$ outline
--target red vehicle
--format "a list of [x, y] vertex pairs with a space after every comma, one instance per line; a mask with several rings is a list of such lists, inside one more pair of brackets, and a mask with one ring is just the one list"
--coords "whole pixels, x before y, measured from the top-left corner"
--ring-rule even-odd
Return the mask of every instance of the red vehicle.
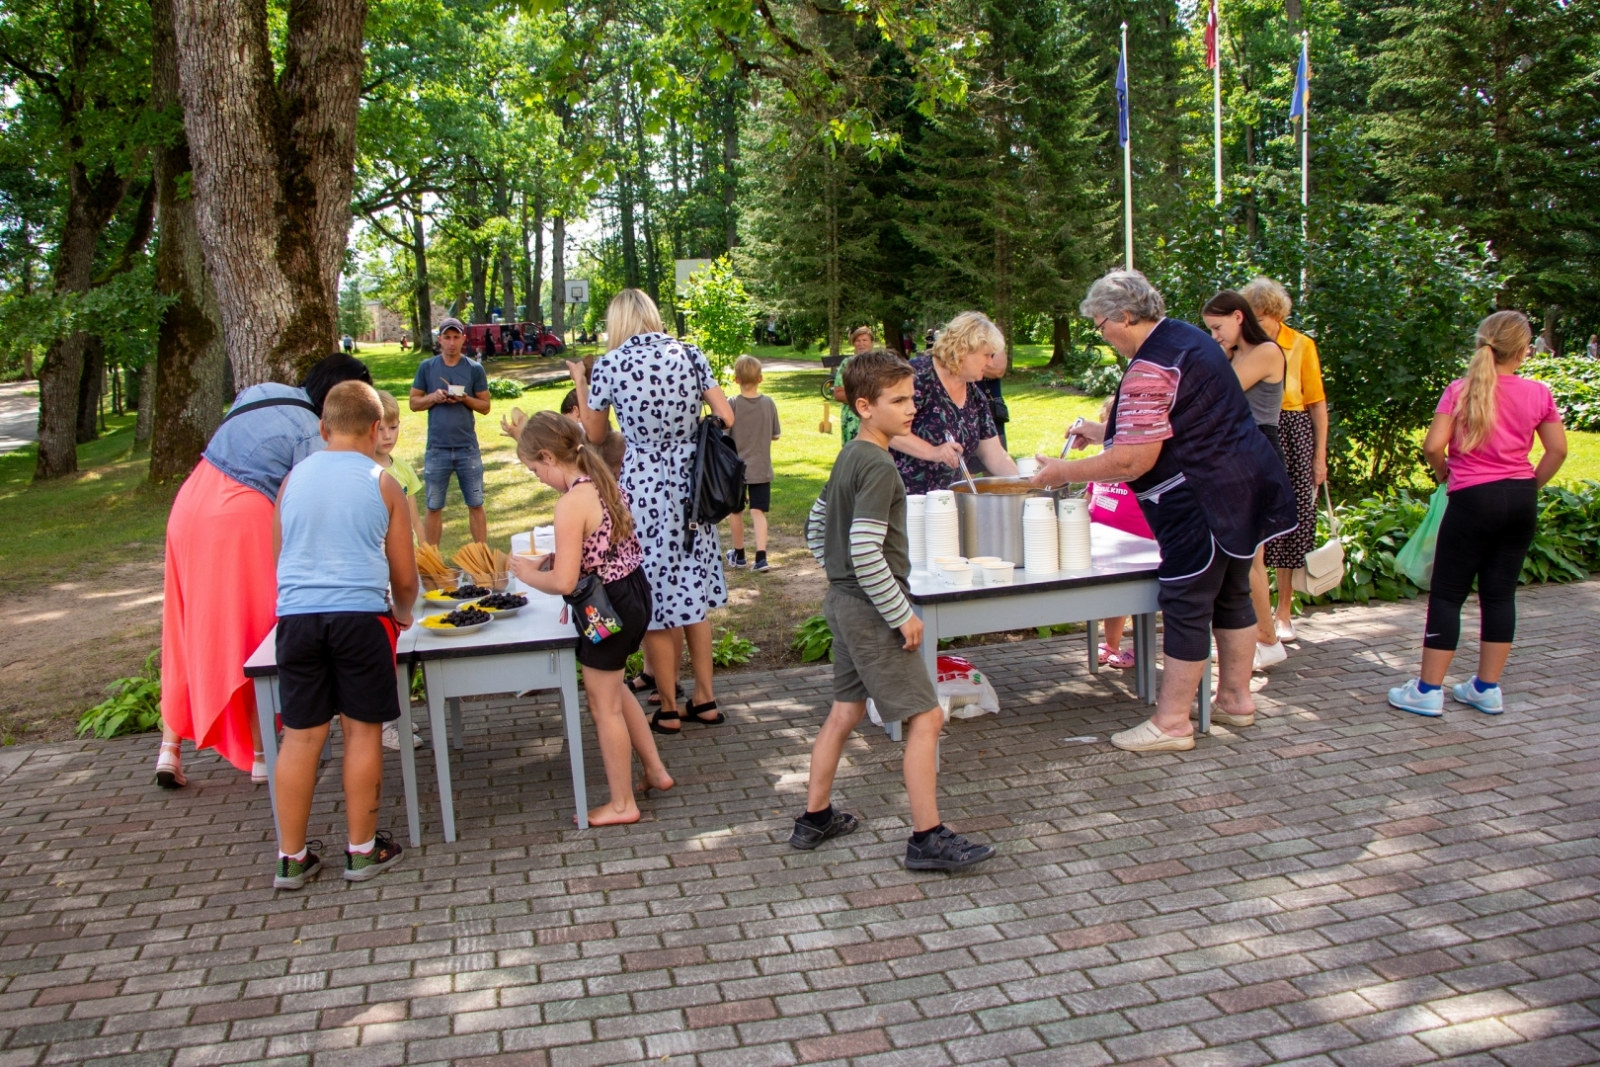
[[476, 324], [468, 325], [465, 353], [475, 359], [479, 359], [510, 354], [513, 327], [523, 341], [523, 352], [548, 356], [560, 354], [566, 349], [562, 339], [542, 324], [523, 322], [522, 323]]

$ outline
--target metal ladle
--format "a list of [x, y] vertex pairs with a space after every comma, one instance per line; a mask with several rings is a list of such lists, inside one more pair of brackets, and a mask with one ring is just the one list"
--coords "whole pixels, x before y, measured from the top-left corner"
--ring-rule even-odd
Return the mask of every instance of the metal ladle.
[[[977, 491], [975, 483], [970, 473], [964, 457], [964, 453], [958, 452], [958, 461], [962, 475], [968, 486], [970, 491], [973, 495], [977, 495]], [[953, 444], [956, 442], [952, 434], [946, 433], [946, 442]]]

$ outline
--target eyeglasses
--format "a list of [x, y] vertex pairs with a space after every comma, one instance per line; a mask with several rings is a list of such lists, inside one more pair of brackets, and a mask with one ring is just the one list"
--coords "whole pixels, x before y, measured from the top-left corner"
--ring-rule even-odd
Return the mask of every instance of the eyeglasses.
[[1111, 316], [1108, 316], [1100, 320], [1095, 323], [1095, 329], [1103, 334], [1104, 330], [1105, 324], [1111, 320]]

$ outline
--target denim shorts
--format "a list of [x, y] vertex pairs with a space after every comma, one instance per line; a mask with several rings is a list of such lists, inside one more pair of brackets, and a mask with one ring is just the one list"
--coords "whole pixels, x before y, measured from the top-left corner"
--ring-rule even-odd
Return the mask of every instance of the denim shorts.
[[483, 507], [483, 463], [478, 449], [465, 447], [449, 448], [430, 448], [425, 453], [424, 479], [426, 486], [426, 510], [431, 511], [443, 511], [451, 473], [455, 474], [464, 501], [469, 508]]

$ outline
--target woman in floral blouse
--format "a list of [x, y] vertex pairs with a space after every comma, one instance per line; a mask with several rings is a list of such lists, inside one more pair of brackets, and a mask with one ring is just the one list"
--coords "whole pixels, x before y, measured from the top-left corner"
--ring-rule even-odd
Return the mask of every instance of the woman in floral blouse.
[[1001, 443], [988, 395], [975, 385], [995, 362], [1004, 367], [1005, 341], [998, 327], [981, 312], [969, 311], [957, 315], [938, 336], [930, 355], [913, 358], [916, 414], [910, 435], [894, 438], [890, 445], [908, 495], [946, 487], [960, 475], [955, 472], [963, 455], [975, 477], [980, 471], [993, 475], [1017, 475], [1017, 467]]

